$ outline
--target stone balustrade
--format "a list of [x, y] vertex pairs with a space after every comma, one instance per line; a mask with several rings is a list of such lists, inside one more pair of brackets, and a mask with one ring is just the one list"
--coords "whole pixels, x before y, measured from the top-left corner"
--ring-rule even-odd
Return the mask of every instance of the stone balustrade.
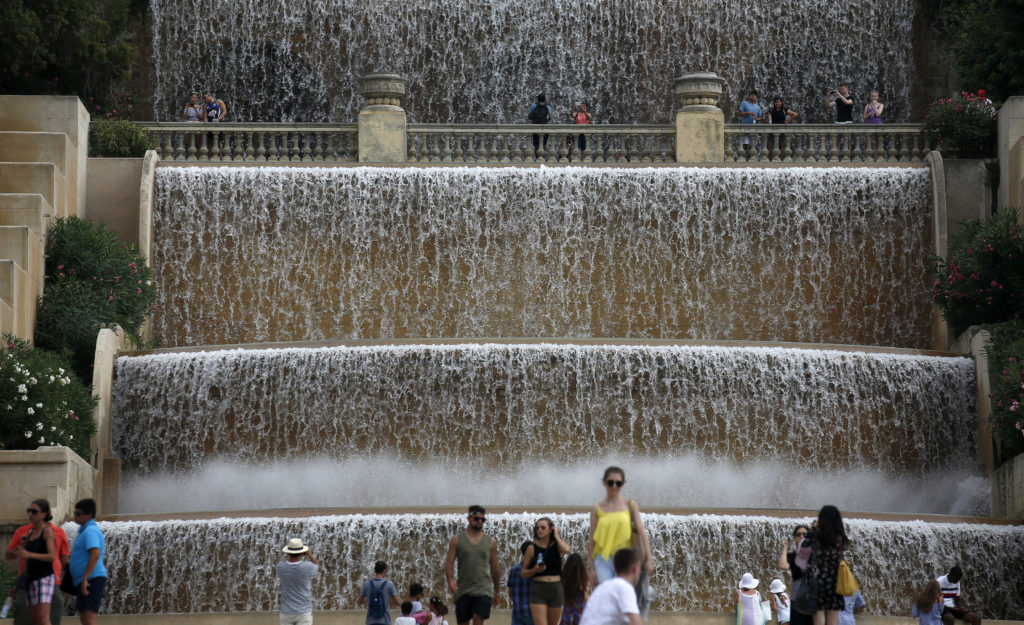
[[358, 129], [357, 124], [243, 123], [200, 124], [183, 122], [146, 124], [147, 129], [157, 138], [159, 156], [163, 161], [224, 162], [358, 162]]
[[[407, 125], [407, 163], [466, 163], [495, 165], [545, 163], [551, 165], [575, 163], [585, 165], [661, 164], [676, 163], [676, 126], [672, 124], [632, 125], [595, 124], [583, 126], [548, 124], [542, 128], [529, 124], [411, 124]], [[183, 123], [161, 123], [145, 125], [157, 138], [160, 157], [163, 161], [279, 163], [358, 163], [358, 129], [356, 124], [262, 124], [228, 123], [211, 126]], [[932, 148], [917, 124], [866, 125], [789, 124], [785, 126], [725, 124], [725, 163], [883, 163], [896, 164], [923, 163]], [[750, 150], [743, 150], [743, 136], [750, 137]], [[585, 136], [585, 150], [579, 148], [579, 136]], [[534, 135], [540, 135], [539, 148], [534, 150]]]
[[[676, 126], [671, 124], [651, 125], [547, 125], [540, 127], [528, 124], [407, 124], [407, 163], [530, 164], [534, 163], [604, 165], [676, 163]], [[931, 147], [916, 124], [869, 125], [795, 124], [783, 126], [726, 124], [724, 132], [724, 163], [872, 163], [895, 164], [924, 163]], [[356, 124], [269, 124], [226, 123], [212, 126], [183, 123], [155, 123], [146, 125], [158, 140], [158, 153], [163, 161], [214, 162], [358, 162], [358, 129]], [[750, 138], [750, 151], [743, 149], [743, 136]], [[537, 151], [533, 145], [534, 134], [541, 138]], [[578, 140], [583, 135], [586, 149], [580, 150]]]
[[[768, 163], [848, 163], [853, 164], [876, 163], [904, 164], [925, 162], [928, 152], [934, 148], [927, 144], [927, 140], [917, 124], [870, 125], [866, 124], [841, 125], [831, 124], [745, 125], [728, 123], [725, 130], [725, 162]], [[750, 150], [744, 149], [745, 138], [749, 138]]]
[[674, 92], [682, 104], [673, 124], [639, 125], [427, 124], [409, 124], [401, 104], [409, 81], [397, 74], [381, 73], [364, 76], [359, 83], [366, 103], [356, 124], [266, 124], [224, 123], [216, 126], [181, 123], [158, 123], [147, 126], [158, 138], [160, 158], [165, 161], [224, 162], [354, 162], [387, 165], [403, 163], [542, 164], [622, 165], [626, 164], [801, 163], [881, 163], [902, 165], [924, 162], [930, 149], [916, 124], [864, 125], [799, 124], [786, 126], [725, 124], [718, 104], [725, 80], [708, 71], [683, 75], [674, 80]]
[[[409, 124], [408, 129], [408, 163], [528, 164], [532, 163], [565, 164], [574, 163], [592, 165], [614, 164], [675, 163], [675, 125], [542, 125], [475, 125]], [[584, 137], [584, 149], [580, 149], [578, 139]]]

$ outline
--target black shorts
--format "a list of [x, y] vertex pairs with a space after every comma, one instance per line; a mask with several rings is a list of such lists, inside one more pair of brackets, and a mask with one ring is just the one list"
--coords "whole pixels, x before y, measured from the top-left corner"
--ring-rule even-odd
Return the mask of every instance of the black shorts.
[[470, 621], [474, 614], [479, 616], [483, 619], [489, 619], [492, 602], [492, 597], [480, 596], [463, 595], [456, 600], [455, 609], [456, 619], [457, 623], [462, 623]]
[[89, 579], [88, 595], [84, 596], [80, 594], [76, 595], [76, 609], [80, 612], [84, 611], [99, 612], [101, 601], [104, 593], [107, 577], [95, 577]]

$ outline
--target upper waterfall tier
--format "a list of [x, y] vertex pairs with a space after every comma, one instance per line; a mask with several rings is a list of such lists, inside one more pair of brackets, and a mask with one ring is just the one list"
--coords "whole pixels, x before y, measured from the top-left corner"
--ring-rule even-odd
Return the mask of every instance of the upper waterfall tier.
[[[270, 611], [277, 608], [278, 594], [273, 565], [281, 559], [280, 546], [295, 535], [309, 542], [324, 565], [313, 587], [314, 610], [355, 609], [360, 584], [370, 576], [375, 560], [386, 559], [390, 566], [389, 576], [401, 588], [413, 581], [423, 583], [429, 593], [444, 596], [443, 562], [447, 540], [466, 525], [464, 514], [373, 514], [288, 518], [223, 518], [212, 521], [101, 522], [108, 541], [107, 563], [116, 592], [105, 598], [105, 611], [130, 614], [164, 612]], [[1024, 612], [1019, 576], [1024, 567], [1024, 532], [1021, 527], [848, 519], [846, 528], [853, 542], [846, 553], [875, 615], [909, 615], [912, 599], [926, 582], [958, 562], [968, 572], [970, 605], [980, 607], [984, 618], [1019, 619]], [[765, 588], [772, 577], [783, 576], [775, 567], [782, 538], [788, 537], [795, 523], [811, 519], [784, 519], [750, 516], [644, 514], [656, 567], [651, 584], [659, 591], [654, 610], [731, 611], [736, 582], [744, 571], [752, 571]], [[517, 559], [517, 549], [541, 514], [497, 513], [490, 511], [485, 531], [496, 537], [502, 576]], [[552, 519], [573, 551], [585, 552], [588, 523], [586, 514], [553, 514]], [[593, 502], [603, 495], [595, 477], [587, 494]], [[947, 486], [938, 481], [927, 488], [937, 490]], [[503, 592], [498, 607], [507, 607]]]
[[346, 0], [224, 0], [212, 11], [168, 0], [151, 0], [155, 78], [154, 120], [179, 120], [189, 91], [211, 89], [227, 102], [231, 121], [351, 121], [362, 104], [355, 81], [361, 76], [376, 71], [399, 72], [411, 80], [406, 107], [412, 120], [423, 122], [523, 122], [536, 93], [546, 91], [556, 121], [567, 122], [572, 101], [588, 101], [598, 123], [667, 123], [672, 119], [672, 78], [686, 72], [713, 70], [726, 79], [726, 109], [739, 103], [748, 89], [759, 89], [765, 98], [778, 94], [808, 122], [831, 121], [823, 98], [842, 81], [849, 82], [856, 102], [862, 108], [871, 89], [879, 90], [886, 105], [886, 121], [906, 121], [915, 71], [912, 47], [915, 0], [897, 0], [865, 6], [857, 3], [792, 0], [738, 4], [715, 0], [489, 0], [417, 0], [400, 4]]
[[930, 188], [927, 169], [832, 168], [740, 169], [684, 168], [636, 169], [164, 167], [157, 168], [153, 260], [159, 300], [153, 330], [170, 346], [305, 340], [401, 337], [604, 337], [723, 339], [930, 347], [932, 314], [926, 271], [929, 258]]

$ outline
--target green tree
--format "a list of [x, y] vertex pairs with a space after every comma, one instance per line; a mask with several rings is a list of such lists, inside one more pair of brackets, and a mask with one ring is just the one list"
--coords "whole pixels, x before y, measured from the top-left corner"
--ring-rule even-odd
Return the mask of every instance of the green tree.
[[927, 6], [933, 22], [951, 43], [955, 58], [955, 66], [961, 78], [961, 88], [970, 91], [985, 90], [994, 101], [1001, 102], [1014, 95], [1024, 95], [1024, 47], [1020, 44], [1024, 36], [1024, 0], [930, 0]]
[[138, 51], [132, 43], [128, 23], [132, 5], [131, 0], [3, 0], [0, 4], [0, 56], [3, 60], [0, 72], [0, 94], [74, 94], [80, 97], [93, 114], [105, 114], [117, 96], [117, 90], [128, 78]]

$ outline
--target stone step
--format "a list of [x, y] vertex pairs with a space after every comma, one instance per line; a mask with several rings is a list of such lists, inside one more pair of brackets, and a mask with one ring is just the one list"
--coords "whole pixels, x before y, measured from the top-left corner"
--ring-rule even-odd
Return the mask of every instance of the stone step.
[[22, 163], [0, 162], [0, 193], [36, 193], [41, 194], [54, 210], [56, 216], [60, 217], [67, 216], [67, 208], [68, 204], [66, 200], [67, 187], [65, 178], [53, 163]]
[[11, 333], [20, 338], [32, 340], [35, 318], [35, 288], [27, 272], [14, 259], [0, 259], [0, 300], [10, 306], [13, 310], [13, 317], [9, 326], [5, 325], [2, 331]]
[[45, 271], [45, 261], [42, 242], [29, 226], [0, 226], [0, 258], [7, 258], [12, 259], [25, 270], [35, 287], [35, 297], [42, 296]]
[[40, 193], [0, 193], [0, 226], [28, 226], [40, 240], [45, 240], [53, 215], [52, 207]]

